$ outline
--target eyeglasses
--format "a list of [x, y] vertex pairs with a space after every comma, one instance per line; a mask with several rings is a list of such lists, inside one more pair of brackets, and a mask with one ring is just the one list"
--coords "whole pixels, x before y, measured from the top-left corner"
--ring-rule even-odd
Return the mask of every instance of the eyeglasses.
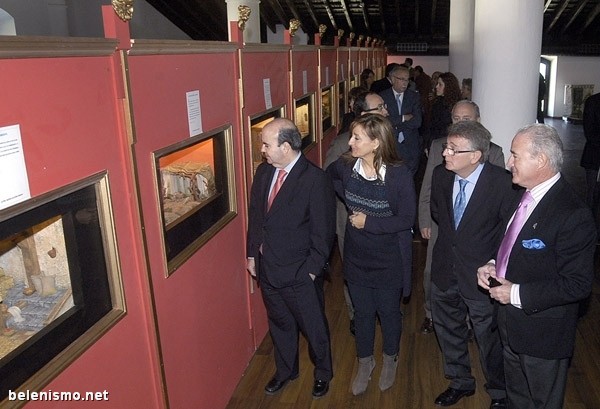
[[408, 82], [409, 80], [409, 78], [405, 78], [396, 76], [393, 75], [392, 77], [399, 81]]
[[374, 108], [367, 109], [362, 112], [382, 111], [385, 109], [387, 109], [387, 104], [383, 103], [384, 104], [379, 104]]
[[449, 147], [447, 143], [442, 144], [443, 152], [446, 151], [449, 156], [453, 156], [457, 154], [464, 153], [476, 152], [476, 150], [457, 150], [451, 147]]

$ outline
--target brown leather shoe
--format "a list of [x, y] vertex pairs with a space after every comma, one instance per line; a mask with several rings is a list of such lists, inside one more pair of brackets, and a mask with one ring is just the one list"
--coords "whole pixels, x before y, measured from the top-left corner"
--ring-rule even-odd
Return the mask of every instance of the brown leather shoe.
[[428, 334], [434, 332], [434, 328], [433, 324], [432, 319], [429, 318], [425, 318], [422, 324], [420, 329], [421, 333], [426, 334]]

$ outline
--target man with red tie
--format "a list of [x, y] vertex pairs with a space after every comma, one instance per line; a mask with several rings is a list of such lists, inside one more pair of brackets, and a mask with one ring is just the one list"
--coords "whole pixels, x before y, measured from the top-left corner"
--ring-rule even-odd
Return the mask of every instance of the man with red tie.
[[594, 272], [594, 254], [596, 242], [596, 230], [592, 213], [562, 177], [560, 171], [563, 159], [562, 143], [556, 130], [548, 125], [534, 124], [519, 130], [513, 140], [508, 165], [512, 173], [512, 181], [526, 189], [519, 205], [510, 220], [496, 259], [478, 269], [478, 285], [489, 291], [490, 297], [499, 302], [498, 323], [502, 339], [508, 403], [510, 408], [532, 408], [561, 409], [563, 405], [569, 362], [573, 354], [579, 303], [590, 294]]
[[276, 373], [264, 389], [267, 394], [276, 394], [290, 381], [298, 378], [298, 337], [300, 330], [308, 340], [311, 359], [315, 365], [314, 376], [313, 397], [317, 398], [326, 395], [333, 374], [328, 326], [324, 311], [323, 288], [323, 270], [329, 258], [335, 235], [335, 196], [331, 180], [325, 172], [308, 161], [301, 152], [301, 135], [293, 122], [287, 119], [276, 118], [262, 129], [262, 152], [266, 160], [257, 169], [251, 191], [247, 240], [247, 267], [252, 276], [257, 278], [267, 311], [270, 333], [273, 341], [276, 367]]

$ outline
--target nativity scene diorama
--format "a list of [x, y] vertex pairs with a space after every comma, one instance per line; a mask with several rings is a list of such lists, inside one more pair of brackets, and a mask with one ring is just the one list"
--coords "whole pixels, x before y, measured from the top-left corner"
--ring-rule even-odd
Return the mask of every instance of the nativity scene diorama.
[[0, 211], [0, 400], [5, 399], [9, 390], [39, 389], [100, 337], [125, 314], [125, 307], [111, 206], [107, 172], [101, 172], [82, 180], [38, 196]]
[[233, 163], [233, 148], [231, 132], [231, 125], [201, 134], [154, 152], [153, 157], [157, 180], [157, 187], [160, 209], [167, 276], [169, 275], [236, 215], [235, 187]]

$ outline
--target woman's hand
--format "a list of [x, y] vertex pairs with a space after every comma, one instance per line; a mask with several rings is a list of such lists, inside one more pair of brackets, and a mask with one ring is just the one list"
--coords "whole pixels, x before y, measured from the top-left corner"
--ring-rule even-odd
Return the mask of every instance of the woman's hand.
[[349, 221], [353, 227], [357, 228], [358, 229], [363, 229], [365, 225], [366, 220], [366, 216], [364, 213], [360, 212], [355, 212], [349, 216]]

